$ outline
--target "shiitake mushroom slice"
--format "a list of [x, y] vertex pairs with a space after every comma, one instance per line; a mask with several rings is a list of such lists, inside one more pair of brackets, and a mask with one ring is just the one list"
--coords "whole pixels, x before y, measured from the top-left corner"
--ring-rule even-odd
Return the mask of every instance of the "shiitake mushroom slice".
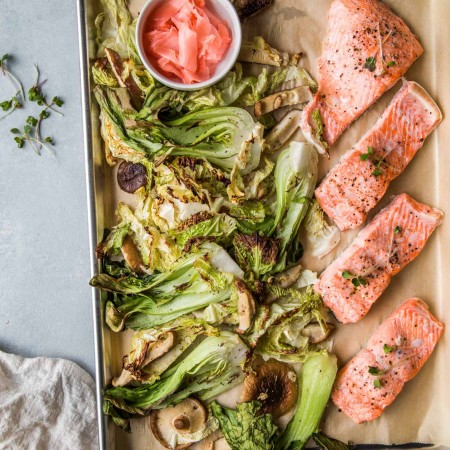
[[255, 368], [254, 372], [249, 374], [246, 378], [244, 384], [244, 388], [241, 398], [241, 402], [246, 402], [254, 400], [261, 402], [261, 413], [266, 413], [270, 414], [275, 418], [282, 416], [294, 408], [296, 404], [298, 391], [297, 382], [297, 376], [293, 368], [289, 365], [285, 363], [273, 360], [263, 363]]
[[145, 186], [147, 183], [147, 175], [146, 168], [142, 164], [136, 163], [130, 163], [124, 160], [119, 166], [117, 174], [117, 180], [120, 188], [124, 191], [128, 193], [133, 193], [141, 187]]

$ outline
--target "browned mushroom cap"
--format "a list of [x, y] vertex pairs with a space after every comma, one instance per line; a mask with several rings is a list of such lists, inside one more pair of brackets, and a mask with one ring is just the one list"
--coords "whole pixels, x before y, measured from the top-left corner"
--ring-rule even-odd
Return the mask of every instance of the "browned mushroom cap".
[[131, 102], [134, 108], [139, 111], [142, 108], [144, 100], [143, 97], [143, 93], [131, 75], [126, 75], [122, 58], [117, 52], [109, 48], [105, 49], [106, 56], [109, 62], [115, 76], [120, 86], [126, 88], [130, 94]]
[[145, 168], [142, 164], [136, 163], [130, 163], [124, 160], [120, 165], [118, 169], [117, 176], [117, 180], [120, 188], [124, 191], [128, 193], [134, 193], [138, 189], [146, 185], [147, 183], [147, 173]]
[[127, 235], [124, 239], [121, 248], [122, 253], [126, 263], [131, 270], [137, 273], [141, 273], [142, 271], [143, 261], [140, 253], [138, 249], [130, 236]]
[[187, 398], [175, 406], [153, 411], [150, 416], [150, 421], [152, 432], [157, 439], [164, 447], [174, 450], [182, 450], [192, 445], [192, 443], [178, 444], [178, 440], [184, 434], [192, 434], [202, 429], [206, 422], [207, 416], [205, 408], [202, 403], [195, 399], [191, 398]]
[[298, 388], [297, 387], [297, 377], [295, 372], [288, 364], [271, 360], [258, 366], [255, 371], [247, 376], [244, 383], [244, 389], [241, 398], [241, 402], [246, 402], [256, 400], [262, 402], [261, 412], [270, 414], [275, 418], [279, 417], [285, 414], [295, 407], [297, 399]]

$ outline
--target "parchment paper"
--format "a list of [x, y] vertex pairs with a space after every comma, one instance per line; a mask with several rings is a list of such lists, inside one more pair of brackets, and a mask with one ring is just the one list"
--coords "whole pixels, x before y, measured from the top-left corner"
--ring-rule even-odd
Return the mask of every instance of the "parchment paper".
[[[450, 148], [450, 119], [446, 118], [446, 111], [450, 106], [450, 68], [448, 47], [450, 42], [450, 0], [386, 0], [387, 4], [404, 19], [419, 38], [425, 50], [424, 54], [406, 74], [406, 78], [420, 83], [434, 97], [444, 113], [444, 121], [429, 138], [402, 175], [393, 182], [388, 192], [371, 216], [388, 203], [392, 195], [406, 192], [418, 200], [450, 213]], [[448, 330], [440, 340], [434, 353], [416, 378], [407, 384], [393, 404], [376, 420], [370, 423], [356, 425], [332, 404], [327, 408], [322, 431], [345, 442], [350, 441], [360, 444], [400, 444], [416, 442], [450, 447], [450, 340]], [[446, 218], [431, 238], [421, 255], [397, 276], [366, 317], [357, 324], [339, 325], [334, 335], [335, 351], [342, 365], [357, 353], [377, 327], [393, 309], [409, 297], [418, 296], [428, 303], [433, 314], [450, 327], [450, 219]], [[244, 38], [248, 39], [261, 34], [272, 46], [291, 52], [304, 51], [302, 64], [317, 79], [317, 60], [327, 28], [327, 16], [331, 0], [274, 0], [274, 4], [261, 14], [247, 21], [244, 27]], [[400, 82], [346, 131], [331, 151], [331, 159], [321, 158], [321, 178], [337, 160], [374, 124], [400, 86]], [[308, 258], [307, 248], [304, 266], [320, 272], [353, 240], [358, 230], [342, 233], [340, 246], [321, 261]], [[148, 427], [136, 431], [133, 438], [126, 438], [117, 448], [159, 449], [148, 435]], [[116, 370], [120, 370], [121, 348], [126, 352], [125, 340], [121, 339], [121, 345], [113, 345]], [[138, 11], [142, 0], [132, 0], [132, 7]]]

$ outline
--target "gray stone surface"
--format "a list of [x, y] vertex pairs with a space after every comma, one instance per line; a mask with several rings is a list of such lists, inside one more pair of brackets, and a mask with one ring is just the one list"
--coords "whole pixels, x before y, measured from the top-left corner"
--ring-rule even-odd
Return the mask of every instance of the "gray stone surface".
[[[7, 52], [15, 56], [10, 68], [18, 74], [28, 88], [32, 85], [34, 77], [33, 63], [38, 63], [44, 78], [48, 78], [45, 89], [49, 96], [60, 95], [65, 101], [63, 118], [54, 114], [44, 124], [44, 134], [54, 136], [56, 158], [44, 152], [39, 158], [29, 146], [20, 150], [15, 147], [9, 130], [24, 123], [28, 114], [37, 114], [37, 105], [27, 103], [26, 107], [0, 122], [0, 346], [2, 350], [28, 356], [37, 355], [68, 358], [78, 363], [92, 374], [94, 370], [93, 334], [89, 281], [89, 260], [81, 112], [77, 17], [76, 0], [0, 0], [0, 55]], [[12, 94], [11, 85], [0, 75], [0, 102]]]

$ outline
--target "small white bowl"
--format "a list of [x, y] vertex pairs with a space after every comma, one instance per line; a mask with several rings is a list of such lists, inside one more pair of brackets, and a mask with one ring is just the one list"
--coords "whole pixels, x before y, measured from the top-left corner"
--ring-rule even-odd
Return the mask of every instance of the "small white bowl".
[[240, 20], [235, 9], [229, 0], [207, 0], [207, 6], [211, 8], [219, 17], [227, 23], [231, 33], [231, 41], [230, 46], [222, 61], [217, 65], [216, 70], [212, 77], [204, 82], [189, 84], [175, 81], [160, 73], [156, 67], [154, 67], [146, 55], [143, 44], [143, 38], [145, 25], [149, 16], [157, 6], [159, 6], [165, 0], [148, 0], [142, 8], [137, 22], [136, 33], [136, 42], [139, 55], [144, 65], [153, 77], [165, 85], [174, 89], [189, 91], [198, 90], [212, 85], [224, 77], [232, 68], [236, 61], [240, 51], [242, 40], [242, 32]]

